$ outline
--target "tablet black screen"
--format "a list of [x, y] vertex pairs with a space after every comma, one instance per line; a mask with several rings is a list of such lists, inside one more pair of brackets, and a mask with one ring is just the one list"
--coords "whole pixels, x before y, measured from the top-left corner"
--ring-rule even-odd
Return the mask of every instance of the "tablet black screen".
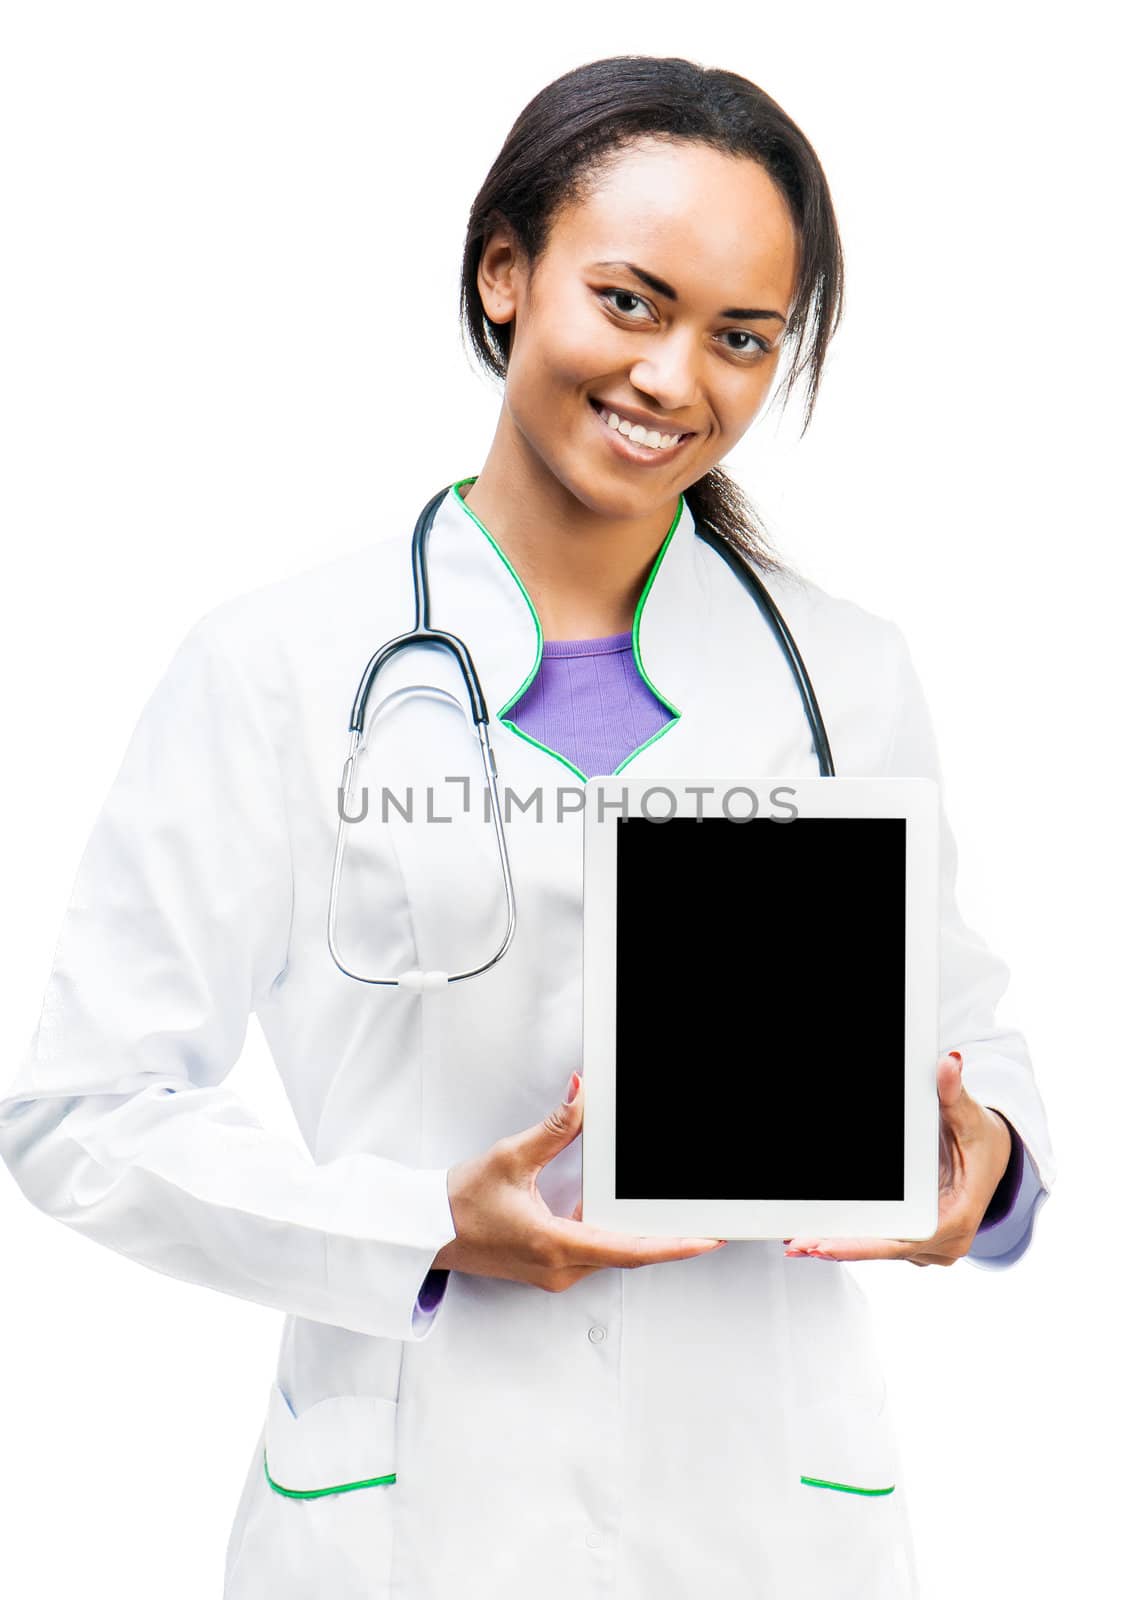
[[617, 821], [616, 1195], [621, 1199], [903, 1199], [904, 1183], [905, 896], [906, 826], [904, 818], [798, 817], [787, 820], [673, 817], [661, 822], [635, 816]]

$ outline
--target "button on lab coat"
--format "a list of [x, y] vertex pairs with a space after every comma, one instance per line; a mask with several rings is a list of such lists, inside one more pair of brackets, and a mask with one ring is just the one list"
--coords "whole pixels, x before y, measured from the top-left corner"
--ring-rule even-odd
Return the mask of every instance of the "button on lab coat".
[[[160, 1271], [278, 1309], [285, 1321], [227, 1550], [226, 1599], [487, 1600], [698, 1600], [698, 1596], [900, 1600], [918, 1593], [896, 1446], [867, 1305], [847, 1265], [785, 1257], [778, 1241], [733, 1241], [714, 1255], [589, 1275], [564, 1292], [455, 1272], [429, 1318], [415, 1301], [435, 1254], [455, 1236], [446, 1169], [544, 1117], [581, 1064], [581, 782], [564, 761], [503, 722], [540, 665], [541, 628], [518, 575], [452, 487], [430, 533], [432, 622], [465, 638], [483, 681], [502, 786], [517, 796], [506, 821], [519, 920], [511, 949], [489, 973], [433, 992], [370, 987], [344, 978], [326, 950], [326, 917], [349, 708], [365, 661], [412, 618], [409, 506], [364, 550], [222, 604], [190, 629], [144, 710], [78, 869], [34, 1043], [0, 1107], [0, 1153], [31, 1202], [83, 1233]], [[340, 911], [341, 946], [370, 975], [476, 965], [501, 942], [505, 907], [474, 739], [462, 711], [438, 693], [392, 691], [423, 683], [463, 697], [454, 663], [429, 646], [398, 655], [380, 678], [368, 722], [368, 818], [349, 829]], [[700, 538], [682, 501], [640, 605], [635, 637], [641, 671], [677, 715], [619, 769], [634, 776], [704, 781], [734, 774], [818, 774], [808, 728], [788, 665], [739, 580]], [[805, 657], [841, 774], [939, 775], [931, 723], [902, 634], [894, 624], [793, 575], [766, 580]], [[994, 1020], [1008, 971], [961, 919], [954, 900], [955, 846], [942, 816], [940, 1050], [960, 1049], [968, 1091], [1011, 1120], [1047, 1193], [1055, 1174], [1046, 1121], [1022, 1036]], [[308, 1150], [264, 1126], [226, 1084], [256, 1011]], [[582, 1135], [541, 1172], [541, 1193], [564, 1216], [580, 1197]], [[399, 800], [380, 817], [381, 784]]]

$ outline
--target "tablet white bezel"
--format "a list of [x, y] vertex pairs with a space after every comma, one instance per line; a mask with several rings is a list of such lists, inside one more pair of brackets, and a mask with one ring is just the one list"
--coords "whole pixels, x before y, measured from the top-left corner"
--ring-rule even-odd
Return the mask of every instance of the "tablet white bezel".
[[[762, 777], [701, 781], [614, 776], [588, 779], [584, 799], [583, 1016], [584, 1121], [582, 1190], [584, 1223], [644, 1235], [769, 1239], [809, 1236], [861, 1236], [917, 1240], [932, 1237], [938, 1222], [938, 1102], [935, 1076], [938, 1048], [938, 790], [932, 779], [871, 777]], [[799, 816], [905, 818], [906, 834], [905, 1137], [905, 1198], [899, 1201], [617, 1199], [614, 1192], [615, 1084], [617, 819], [625, 806], [630, 817], [713, 816]], [[707, 970], [672, 975], [675, 980], [707, 984]]]

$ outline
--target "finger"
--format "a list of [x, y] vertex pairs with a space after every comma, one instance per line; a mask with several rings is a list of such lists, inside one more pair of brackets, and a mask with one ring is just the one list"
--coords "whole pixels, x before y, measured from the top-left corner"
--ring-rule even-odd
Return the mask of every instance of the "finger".
[[962, 1076], [962, 1057], [959, 1051], [951, 1051], [939, 1058], [936, 1071], [937, 1088], [940, 1104], [947, 1111], [953, 1110], [958, 1104], [965, 1093]]
[[941, 1121], [939, 1147], [939, 1188], [941, 1192], [951, 1190], [955, 1183], [955, 1163], [952, 1150], [952, 1137], [946, 1125]]
[[536, 1174], [577, 1137], [583, 1127], [584, 1085], [582, 1074], [572, 1072], [567, 1088], [574, 1096], [572, 1100], [563, 1099], [538, 1122], [503, 1141], [509, 1153], [509, 1158], [516, 1156], [527, 1173]]
[[866, 1259], [899, 1259], [911, 1253], [919, 1242], [880, 1238], [858, 1238], [836, 1238], [825, 1240], [792, 1240], [790, 1246], [784, 1253], [789, 1256], [810, 1255], [820, 1258], [844, 1261], [856, 1261]]
[[958, 1140], [968, 1140], [980, 1131], [985, 1112], [964, 1086], [962, 1071], [962, 1057], [960, 1052], [952, 1051], [941, 1057], [937, 1066], [937, 1088], [942, 1122]]
[[557, 1242], [567, 1250], [573, 1265], [610, 1266], [629, 1267], [685, 1258], [709, 1252], [722, 1246], [726, 1241], [701, 1237], [653, 1237], [637, 1236], [606, 1230], [571, 1219], [557, 1218], [547, 1230]]

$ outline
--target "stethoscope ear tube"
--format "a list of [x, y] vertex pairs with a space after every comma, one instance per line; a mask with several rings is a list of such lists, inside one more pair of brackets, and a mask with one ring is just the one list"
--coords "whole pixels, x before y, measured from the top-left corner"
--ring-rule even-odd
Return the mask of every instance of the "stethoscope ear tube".
[[770, 594], [749, 560], [709, 525], [698, 520], [695, 531], [731, 568], [751, 594], [772, 630], [791, 670], [800, 693], [812, 737], [813, 747], [819, 761], [820, 775], [824, 777], [836, 775], [827, 733], [814, 691], [802, 657], [787, 625]]
[[[329, 900], [327, 932], [329, 950], [335, 964], [343, 974], [358, 981], [377, 986], [397, 986], [410, 991], [429, 991], [482, 973], [500, 961], [509, 948], [515, 933], [516, 915], [515, 895], [498, 791], [498, 773], [485, 722], [477, 726], [483, 769], [490, 794], [490, 809], [503, 879], [506, 907], [506, 929], [501, 945], [489, 959], [477, 967], [456, 973], [410, 969], [394, 978], [378, 978], [357, 973], [345, 961], [339, 947], [336, 931], [340, 881], [346, 844], [345, 828], [351, 820], [352, 790], [357, 757], [363, 742], [361, 732], [353, 730], [338, 792], [338, 824]], [[441, 694], [463, 709], [456, 697], [429, 685], [428, 692]]]
[[412, 571], [416, 617], [412, 629], [388, 641], [372, 656], [364, 670], [353, 704], [349, 725], [351, 731], [362, 733], [366, 707], [372, 684], [380, 668], [393, 656], [406, 647], [418, 643], [434, 644], [448, 651], [457, 661], [465, 687], [473, 721], [478, 727], [488, 724], [488, 714], [484, 693], [469, 650], [457, 636], [430, 627], [430, 598], [427, 547], [430, 530], [439, 506], [455, 486], [451, 485], [440, 491], [429, 500], [418, 517], [412, 537]]
[[[483, 973], [498, 962], [512, 944], [516, 917], [515, 896], [497, 786], [498, 772], [488, 733], [489, 718], [484, 695], [470, 652], [457, 636], [431, 627], [427, 541], [437, 510], [454, 487], [450, 484], [428, 500], [417, 520], [412, 539], [412, 570], [415, 604], [414, 628], [386, 642], [367, 662], [353, 703], [349, 726], [350, 743], [338, 794], [338, 826], [328, 910], [328, 945], [333, 960], [342, 973], [361, 982], [424, 992]], [[367, 704], [377, 673], [393, 656], [413, 644], [434, 644], [453, 655], [461, 671], [471, 718], [476, 727], [483, 770], [490, 793], [491, 812], [504, 883], [507, 916], [505, 937], [497, 951], [480, 966], [453, 974], [412, 969], [392, 979], [364, 976], [348, 968], [337, 945], [336, 926], [340, 882], [357, 756], [363, 745]], [[782, 615], [749, 559], [703, 520], [696, 522], [696, 533], [722, 558], [750, 592], [776, 638], [799, 689], [822, 776], [836, 775], [824, 722], [803, 659]], [[456, 697], [432, 686], [429, 690], [460, 704]], [[395, 691], [387, 699], [425, 686], [414, 685]]]
[[[415, 602], [414, 628], [386, 642], [368, 661], [354, 699], [349, 725], [350, 742], [338, 793], [338, 826], [328, 910], [328, 943], [332, 959], [342, 973], [361, 982], [383, 986], [398, 986], [411, 991], [426, 991], [481, 974], [497, 963], [508, 950], [515, 932], [516, 913], [515, 896], [498, 792], [498, 772], [488, 733], [489, 717], [484, 694], [469, 650], [457, 636], [429, 627], [430, 597], [426, 542], [438, 508], [454, 485], [448, 486], [430, 499], [417, 520], [412, 539], [412, 568]], [[393, 656], [413, 644], [434, 644], [450, 653], [458, 663], [466, 693], [470, 715], [477, 732], [483, 771], [490, 794], [490, 808], [503, 879], [506, 905], [506, 929], [501, 945], [489, 959], [477, 967], [456, 973], [426, 972], [414, 968], [394, 978], [369, 977], [355, 972], [343, 960], [336, 937], [339, 890], [357, 758], [363, 743], [367, 703], [379, 669]], [[443, 695], [461, 708], [461, 703], [446, 691], [430, 686], [427, 692]], [[408, 686], [385, 698], [415, 690], [423, 686]]]

